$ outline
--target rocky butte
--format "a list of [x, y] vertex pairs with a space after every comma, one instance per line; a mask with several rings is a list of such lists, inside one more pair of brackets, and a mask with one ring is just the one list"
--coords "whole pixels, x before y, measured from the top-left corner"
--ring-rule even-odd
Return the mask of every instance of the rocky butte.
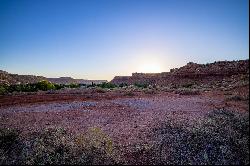
[[213, 63], [203, 64], [199, 64], [191, 62], [188, 63], [184, 66], [179, 68], [171, 69], [170, 72], [154, 73], [132, 73], [132, 76], [115, 76], [111, 82], [117, 85], [122, 84], [127, 84], [129, 85], [137, 83], [140, 84], [146, 84], [162, 86], [167, 86], [171, 85], [175, 86], [179, 86], [190, 83], [191, 84], [209, 84], [215, 81], [222, 81], [226, 79], [230, 79], [239, 77], [245, 75], [249, 76], [249, 59], [245, 60], [231, 61], [218, 61]]

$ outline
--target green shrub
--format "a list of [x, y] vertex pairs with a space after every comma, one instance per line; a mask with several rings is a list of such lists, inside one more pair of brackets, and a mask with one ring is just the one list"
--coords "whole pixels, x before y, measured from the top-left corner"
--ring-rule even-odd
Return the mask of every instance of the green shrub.
[[23, 84], [15, 84], [11, 85], [6, 88], [6, 91], [10, 93], [15, 92], [35, 92], [39, 90], [43, 90], [44, 91], [54, 89], [56, 89], [54, 84], [51, 83], [47, 81], [41, 81], [37, 83]]
[[4, 94], [8, 92], [10, 93], [15, 92], [35, 92], [39, 90], [45, 91], [50, 90], [57, 90], [61, 89], [65, 87], [74, 88], [78, 88], [81, 86], [78, 84], [72, 84], [68, 85], [58, 84], [54, 84], [48, 81], [44, 80], [37, 83], [23, 84], [15, 84], [7, 86], [0, 86], [0, 94]]
[[136, 87], [143, 88], [147, 88], [148, 86], [148, 84], [144, 84], [136, 83], [134, 84]]
[[21, 91], [26, 92], [34, 92], [38, 90], [37, 84], [22, 84], [21, 87]]
[[37, 85], [38, 89], [41, 90], [45, 91], [55, 89], [55, 88], [54, 84], [48, 81], [44, 80], [37, 83]]
[[122, 84], [119, 84], [119, 87], [123, 88], [121, 87], [127, 87], [129, 85], [125, 83], [120, 83]]
[[8, 88], [9, 93], [10, 92], [15, 92], [13, 91], [20, 92], [22, 90], [22, 86], [20, 85], [10, 85]]
[[181, 88], [177, 89], [174, 91], [176, 94], [185, 95], [199, 95], [200, 93], [200, 91], [195, 89], [185, 88]]
[[113, 88], [118, 87], [116, 85], [111, 83], [107, 83], [103, 82], [102, 84], [97, 85], [98, 87], [105, 88], [110, 88], [108, 89]]
[[57, 90], [61, 89], [65, 87], [65, 85], [61, 84], [54, 84], [56, 90]]
[[185, 83], [187, 84], [183, 84], [182, 87], [187, 88], [192, 88], [192, 86], [196, 84], [193, 83]]
[[0, 95], [2, 95], [6, 93], [7, 91], [6, 87], [2, 85], [0, 85]]
[[96, 87], [97, 85], [96, 84], [92, 82], [91, 84], [87, 85], [87, 88], [92, 87]]
[[73, 84], [73, 83], [68, 86], [71, 88], [80, 88], [80, 85], [78, 84]]

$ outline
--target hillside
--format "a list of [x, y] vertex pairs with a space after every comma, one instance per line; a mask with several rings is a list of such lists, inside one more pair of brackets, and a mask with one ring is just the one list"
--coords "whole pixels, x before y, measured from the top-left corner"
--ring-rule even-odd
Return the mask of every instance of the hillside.
[[12, 74], [5, 71], [0, 70], [0, 85], [1, 83], [10, 84], [19, 84], [34, 83], [38, 82], [42, 80], [47, 80], [47, 78], [42, 76], [26, 75], [24, 75]]
[[249, 75], [249, 60], [241, 60], [237, 61], [220, 61], [212, 63], [206, 64], [199, 64], [191, 62], [184, 66], [179, 68], [171, 69], [170, 72], [154, 73], [132, 73], [132, 76], [116, 76], [111, 82], [118, 85], [123, 83], [129, 85], [137, 83], [142, 84], [147, 84], [163, 86], [172, 85], [176, 86], [186, 84], [209, 84], [215, 82], [221, 82], [226, 79], [227, 81], [231, 79], [236, 79], [240, 77], [244, 77]]
[[50, 78], [47, 78], [43, 76], [28, 75], [24, 75], [12, 74], [2, 70], [0, 70], [0, 84], [21, 84], [32, 83], [36, 83], [42, 80], [47, 80], [53, 83], [60, 84], [69, 84], [73, 83], [80, 84], [92, 84], [92, 82], [95, 84], [99, 84], [103, 82], [107, 82], [107, 80], [94, 80], [80, 79], [76, 79], [69, 77]]

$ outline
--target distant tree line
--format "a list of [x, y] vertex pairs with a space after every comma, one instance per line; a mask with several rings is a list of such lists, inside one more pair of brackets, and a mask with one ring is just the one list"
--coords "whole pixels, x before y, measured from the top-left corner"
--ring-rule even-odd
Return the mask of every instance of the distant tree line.
[[6, 85], [0, 85], [0, 95], [15, 92], [36, 92], [40, 90], [40, 91], [57, 90], [65, 88], [79, 88], [82, 86], [86, 87], [87, 88], [92, 87], [109, 88], [111, 89], [117, 87], [115, 84], [109, 83], [96, 84], [92, 82], [93, 83], [89, 85], [83, 84], [76, 84], [72, 83], [67, 85], [68, 84], [55, 84], [50, 82], [46, 80], [44, 80], [37, 83], [20, 84]]
[[54, 90], [58, 90], [64, 88], [78, 88], [82, 85], [78, 84], [71, 84], [67, 85], [61, 84], [54, 84], [46, 80], [44, 80], [37, 83], [20, 84], [6, 85], [0, 85], [0, 94], [3, 94], [15, 92], [35, 92], [41, 90], [41, 91]]
[[[109, 89], [126, 87], [129, 85], [125, 83], [122, 83], [118, 85], [113, 84], [108, 82], [109, 83], [104, 82], [100, 84], [96, 84], [92, 82], [93, 83], [89, 85], [83, 84], [73, 84], [75, 83], [67, 84], [55, 84], [50, 82], [46, 80], [44, 80], [37, 83], [18, 84], [8, 85], [0, 85], [0, 95], [6, 94], [14, 92], [36, 92], [40, 90], [40, 91], [57, 90], [65, 88], [79, 88], [82, 86], [86, 87], [87, 88], [93, 87], [97, 87], [105, 89]], [[140, 88], [146, 88], [149, 86], [146, 84], [139, 84], [137, 83], [133, 86]]]

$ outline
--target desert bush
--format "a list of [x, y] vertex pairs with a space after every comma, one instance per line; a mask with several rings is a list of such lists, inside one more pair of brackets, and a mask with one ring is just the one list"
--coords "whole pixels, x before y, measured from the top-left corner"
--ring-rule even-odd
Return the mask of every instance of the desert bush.
[[125, 83], [120, 83], [122, 84], [119, 84], [119, 87], [123, 88], [121, 87], [127, 87], [129, 85]]
[[142, 91], [146, 94], [156, 94], [157, 93], [156, 90], [152, 89], [149, 89], [147, 88]]
[[105, 88], [109, 88], [109, 89], [117, 87], [116, 85], [111, 83], [107, 83], [103, 82], [102, 84], [97, 85], [98, 87]]
[[13, 145], [18, 137], [19, 134], [18, 134], [17, 130], [7, 128], [5, 129], [6, 128], [1, 128], [0, 131], [0, 146], [1, 150], [4, 149], [4, 150], [8, 150], [11, 145]]
[[170, 89], [173, 89], [184, 88], [181, 84], [171, 83], [167, 85]]
[[108, 135], [103, 132], [99, 127], [91, 127], [93, 128], [88, 128], [90, 129], [86, 132], [88, 133], [78, 135], [75, 140], [76, 145], [79, 147], [86, 149], [97, 148], [108, 154], [111, 154], [113, 149], [113, 143], [111, 139]]
[[10, 85], [8, 88], [8, 92], [13, 93], [11, 92], [17, 91], [15, 92], [20, 92], [22, 89], [21, 85]]
[[7, 128], [0, 128], [0, 165], [13, 164], [20, 164], [21, 162], [20, 154], [23, 146], [22, 147], [22, 142], [20, 141], [19, 134], [20, 134], [18, 130]]
[[48, 81], [44, 80], [42, 81], [41, 81], [36, 84], [39, 90], [41, 90], [45, 91], [55, 89], [55, 88], [54, 84]]
[[112, 151], [112, 142], [105, 133], [104, 133], [98, 128], [92, 128], [85, 134], [80, 134], [76, 137], [70, 137], [65, 130], [60, 128], [58, 129], [51, 129], [44, 132], [35, 137], [36, 142], [32, 146], [33, 153], [29, 154], [32, 160], [29, 159], [28, 162], [31, 162], [35, 164], [82, 164], [86, 165], [101, 164], [111, 164], [113, 161], [108, 153]]
[[161, 86], [160, 91], [168, 92], [172, 92], [176, 89], [174, 89], [169, 86], [165, 86], [163, 87], [162, 88]]
[[22, 84], [21, 87], [21, 91], [26, 92], [33, 92], [38, 91], [38, 87], [37, 84]]
[[13, 92], [35, 92], [39, 90], [43, 90], [43, 91], [56, 89], [55, 85], [47, 81], [42, 81], [37, 83], [23, 84], [16, 84], [10, 85], [6, 87], [6, 92], [12, 93]]
[[194, 87], [195, 83], [185, 83], [187, 84], [182, 84], [181, 87], [186, 88], [192, 88], [193, 85]]
[[154, 148], [155, 155], [154, 157], [158, 159], [157, 164], [178, 164], [184, 165], [188, 164], [197, 165], [205, 164], [214, 165], [231, 165], [229, 164], [238, 165], [242, 164], [245, 165], [249, 164], [249, 115], [234, 112], [226, 110], [216, 110], [211, 113], [203, 120], [191, 127], [189, 127], [179, 124], [174, 124], [168, 121], [158, 128], [154, 130], [157, 142]]
[[195, 89], [185, 88], [181, 88], [177, 89], [174, 91], [176, 94], [185, 95], [199, 95], [200, 93], [200, 91]]
[[139, 88], [147, 88], [148, 86], [148, 84], [144, 84], [136, 83], [133, 85]]
[[65, 85], [61, 84], [54, 84], [56, 90], [62, 89], [65, 88]]
[[2, 95], [6, 93], [7, 91], [6, 86], [0, 85], [0, 95]]
[[[117, 163], [114, 161], [115, 154], [113, 154], [113, 142], [109, 137], [109, 136], [102, 131], [99, 127], [91, 127], [85, 134], [81, 134], [77, 136], [74, 142], [74, 145], [76, 145], [78, 150], [80, 153], [84, 152], [85, 156], [84, 156], [87, 161], [88, 162], [84, 162], [84, 163], [88, 165], [100, 165], [98, 164], [105, 165], [109, 165]], [[79, 163], [83, 163], [83, 162], [79, 162]]]
[[124, 95], [127, 96], [136, 96], [134, 95], [136, 94], [131, 91], [125, 91]]
[[58, 128], [53, 127], [51, 128], [47, 128], [42, 131], [30, 133], [29, 137], [22, 138], [15, 132], [11, 130], [7, 129], [0, 129], [0, 141], [1, 145], [0, 152], [0, 164], [18, 164], [39, 165], [54, 164], [58, 165], [65, 164], [78, 164], [88, 165], [109, 164], [116, 164], [112, 158], [112, 140], [103, 132], [98, 128], [93, 128], [89, 130], [86, 134], [80, 134], [76, 137], [74, 137], [62, 128], [56, 127]]
[[243, 96], [235, 94], [233, 95], [231, 95], [227, 97], [226, 98], [227, 101], [245, 101], [249, 100], [249, 96]]
[[16, 92], [34, 92], [38, 90], [38, 88], [36, 84], [13, 84], [14, 85], [10, 85], [6, 88], [9, 93]]
[[241, 85], [249, 85], [249, 74], [241, 74], [239, 77], [239, 78]]
[[67, 86], [70, 88], [79, 88], [80, 86], [81, 85], [77, 84], [72, 83]]
[[23, 149], [26, 149], [22, 152], [23, 158], [23, 163], [26, 164], [38, 165], [51, 164], [65, 164], [66, 161], [68, 156], [69, 147], [65, 144], [66, 140], [63, 142], [65, 138], [64, 135], [64, 131], [59, 129], [45, 129], [45, 130], [39, 133], [32, 133], [30, 137], [26, 140], [25, 141], [26, 147]]
[[[21, 84], [17, 84], [2, 86], [0, 86], [0, 95], [3, 94], [17, 92], [37, 92], [39, 90], [43, 91], [54, 90], [58, 90], [66, 87], [71, 88], [79, 88], [80, 86], [80, 84], [71, 84], [67, 85], [61, 84], [54, 84], [48, 81], [44, 80], [37, 83]], [[93, 86], [95, 86], [94, 84]]]
[[98, 87], [94, 90], [98, 93], [105, 93], [107, 91], [105, 89]]
[[92, 82], [91, 84], [87, 85], [87, 88], [94, 87], [98, 86], [96, 84]]

